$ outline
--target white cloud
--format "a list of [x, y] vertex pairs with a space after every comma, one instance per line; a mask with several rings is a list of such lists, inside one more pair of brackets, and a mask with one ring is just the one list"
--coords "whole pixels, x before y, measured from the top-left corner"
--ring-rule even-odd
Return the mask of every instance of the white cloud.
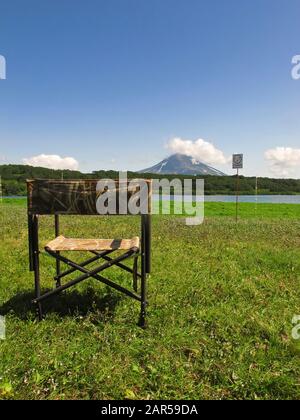
[[202, 139], [198, 139], [195, 141], [188, 140], [184, 140], [180, 138], [174, 138], [167, 143], [167, 148], [173, 152], [173, 153], [177, 153], [187, 155], [193, 158], [209, 164], [224, 164], [228, 163], [228, 159], [227, 159], [222, 151], [216, 148], [213, 144]]
[[79, 164], [77, 160], [71, 157], [67, 157], [63, 158], [57, 155], [52, 155], [40, 154], [42, 155], [34, 156], [29, 158], [25, 158], [22, 160], [24, 164], [36, 167], [42, 167], [51, 169], [55, 169], [66, 170], [66, 169], [73, 170], [78, 170]]
[[265, 151], [265, 158], [270, 164], [270, 168], [271, 172], [278, 176], [287, 177], [292, 175], [297, 167], [300, 167], [300, 149], [298, 149], [287, 147], [278, 147]]

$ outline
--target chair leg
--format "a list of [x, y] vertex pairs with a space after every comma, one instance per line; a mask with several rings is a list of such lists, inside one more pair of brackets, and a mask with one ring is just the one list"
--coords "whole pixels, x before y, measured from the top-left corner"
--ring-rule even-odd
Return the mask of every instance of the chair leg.
[[[35, 295], [37, 299], [41, 296], [40, 277], [39, 255], [40, 254], [39, 249], [39, 245], [38, 224], [38, 216], [34, 214], [33, 221], [33, 240], [32, 248], [33, 260], [34, 275], [35, 287]], [[38, 318], [41, 322], [43, 316], [41, 302], [37, 303], [37, 312]]]
[[[34, 259], [35, 261], [34, 268], [35, 288], [35, 294], [36, 298], [39, 298], [41, 296], [40, 281], [39, 262], [39, 251], [35, 251]], [[42, 306], [41, 302], [38, 302], [37, 305], [37, 315], [40, 322], [43, 318]]]
[[[61, 272], [61, 267], [60, 262], [57, 258], [56, 260], [56, 288], [60, 287], [61, 285], [61, 280], [60, 276]], [[59, 255], [60, 253], [58, 252], [57, 254]]]
[[141, 299], [142, 297], [141, 304], [141, 309], [139, 322], [139, 326], [142, 328], [146, 328], [146, 310], [147, 306], [146, 293], [147, 295], [146, 275], [142, 275], [141, 282]]
[[133, 270], [133, 288], [136, 293], [138, 289], [138, 257], [137, 255], [134, 259]]
[[[56, 259], [56, 288], [60, 287], [61, 285], [61, 280], [59, 276], [60, 276], [61, 272], [61, 268], [59, 259]], [[58, 237], [60, 233], [60, 224], [59, 215], [55, 215], [55, 236]], [[58, 252], [57, 254], [59, 255], [60, 253]]]
[[139, 323], [138, 325], [142, 328], [146, 328], [146, 319], [147, 297], [147, 260], [148, 256], [147, 251], [147, 240], [148, 236], [147, 227], [147, 217], [143, 214], [141, 222], [141, 309]]
[[147, 280], [145, 254], [142, 250], [141, 261], [141, 309], [139, 322], [139, 326], [142, 328], [146, 328], [146, 317], [147, 297], [147, 283], [146, 285]]

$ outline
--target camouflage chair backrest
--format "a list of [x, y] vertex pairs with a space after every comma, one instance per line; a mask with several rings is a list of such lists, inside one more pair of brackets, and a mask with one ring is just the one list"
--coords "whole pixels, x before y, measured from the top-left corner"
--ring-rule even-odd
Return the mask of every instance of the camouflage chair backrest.
[[133, 214], [129, 212], [124, 213], [124, 204], [121, 212], [120, 197], [125, 197], [126, 204], [135, 197], [139, 202], [140, 211], [136, 214], [151, 214], [151, 208], [152, 184], [151, 180], [113, 181], [99, 180], [66, 180], [62, 181], [56, 180], [43, 180], [39, 179], [27, 181], [28, 199], [28, 214], [47, 215], [59, 214], [72, 215], [97, 215], [101, 214], [96, 203], [103, 194], [115, 194], [116, 200], [115, 212], [106, 211], [107, 214]]

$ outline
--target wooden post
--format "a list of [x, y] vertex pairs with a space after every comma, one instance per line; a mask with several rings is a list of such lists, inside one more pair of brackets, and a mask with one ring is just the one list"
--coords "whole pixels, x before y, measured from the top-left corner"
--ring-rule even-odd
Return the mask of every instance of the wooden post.
[[256, 177], [255, 193], [256, 195], [256, 208], [255, 206], [256, 211], [256, 215], [257, 217], [257, 213], [258, 205], [257, 207], [258, 203], [258, 178]]
[[243, 154], [233, 154], [233, 161], [232, 159], [233, 166], [232, 164], [233, 169], [237, 169], [236, 186], [236, 222], [238, 222], [239, 201], [240, 189], [240, 180], [239, 169], [243, 169]]
[[239, 169], [237, 169], [237, 173], [236, 190], [236, 222], [238, 222], [238, 218], [239, 202], [239, 196], [240, 188], [240, 184]]

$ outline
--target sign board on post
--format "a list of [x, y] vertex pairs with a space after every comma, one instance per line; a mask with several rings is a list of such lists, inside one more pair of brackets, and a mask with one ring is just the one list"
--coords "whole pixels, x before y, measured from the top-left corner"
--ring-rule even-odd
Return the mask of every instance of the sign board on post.
[[243, 154], [234, 154], [233, 157], [233, 161], [232, 159], [233, 165], [233, 169], [243, 169]]
[[243, 169], [243, 154], [233, 154], [232, 165], [233, 169], [235, 169], [237, 170], [236, 187], [236, 222], [238, 222], [238, 214], [239, 202], [240, 184], [239, 173], [239, 169]]

